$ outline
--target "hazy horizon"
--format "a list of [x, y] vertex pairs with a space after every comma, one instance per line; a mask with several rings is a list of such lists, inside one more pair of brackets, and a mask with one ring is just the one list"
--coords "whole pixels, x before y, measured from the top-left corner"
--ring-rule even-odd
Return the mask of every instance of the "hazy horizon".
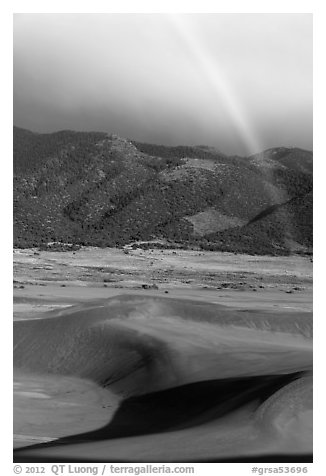
[[215, 14], [174, 15], [160, 14], [14, 14], [14, 125], [41, 133], [48, 133], [61, 130], [98, 131], [113, 133], [133, 140], [166, 145], [202, 145], [213, 146], [226, 153], [245, 155], [278, 146], [295, 146], [312, 151], [312, 14]]

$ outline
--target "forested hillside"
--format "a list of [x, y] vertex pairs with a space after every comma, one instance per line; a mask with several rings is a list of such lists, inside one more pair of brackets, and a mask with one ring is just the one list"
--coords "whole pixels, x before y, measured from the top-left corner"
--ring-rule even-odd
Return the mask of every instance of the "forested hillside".
[[292, 252], [311, 253], [312, 247], [312, 152], [294, 148], [274, 148], [250, 157], [228, 157], [214, 149], [202, 146], [194, 147], [170, 147], [136, 142], [103, 133], [63, 131], [51, 134], [38, 134], [14, 127], [14, 247], [33, 247], [55, 241], [98, 246], [120, 246], [137, 241], [159, 241], [167, 246], [198, 247], [204, 249], [263, 254], [287, 254]]

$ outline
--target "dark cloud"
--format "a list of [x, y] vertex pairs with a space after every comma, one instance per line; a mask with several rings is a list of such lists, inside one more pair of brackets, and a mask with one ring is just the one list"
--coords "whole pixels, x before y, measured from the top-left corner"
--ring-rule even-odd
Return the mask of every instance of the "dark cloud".
[[172, 144], [208, 144], [230, 153], [246, 153], [277, 145], [294, 145], [312, 149], [312, 16], [307, 14], [202, 14], [177, 16], [142, 14], [17, 14], [14, 23], [14, 123], [42, 133], [61, 129], [98, 130], [118, 133], [123, 136], [149, 142]]

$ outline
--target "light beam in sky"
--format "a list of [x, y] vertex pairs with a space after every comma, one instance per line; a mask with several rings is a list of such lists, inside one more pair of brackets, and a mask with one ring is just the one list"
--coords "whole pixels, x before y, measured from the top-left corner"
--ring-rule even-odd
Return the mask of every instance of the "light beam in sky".
[[222, 103], [226, 113], [230, 117], [247, 149], [250, 154], [261, 152], [262, 147], [249, 120], [235, 91], [231, 84], [227, 79], [223, 71], [223, 67], [216, 56], [213, 56], [208, 49], [204, 46], [190, 21], [191, 15], [170, 14], [169, 16], [171, 23], [179, 35], [185, 43], [189, 51], [198, 66], [198, 70], [204, 76], [216, 99], [216, 108]]

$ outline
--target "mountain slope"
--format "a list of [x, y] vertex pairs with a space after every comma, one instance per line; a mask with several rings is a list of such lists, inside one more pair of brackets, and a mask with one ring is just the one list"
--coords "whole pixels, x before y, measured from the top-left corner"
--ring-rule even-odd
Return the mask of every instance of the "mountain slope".
[[203, 248], [264, 254], [283, 254], [295, 250], [308, 251], [312, 245], [312, 153], [298, 149], [277, 148], [246, 158], [226, 156], [211, 148], [199, 147], [168, 147], [129, 141], [114, 135], [63, 131], [52, 134], [37, 134], [14, 127], [14, 246], [30, 247], [53, 241], [59, 241], [101, 246], [119, 246], [135, 241], [163, 240], [185, 246], [199, 246]]

